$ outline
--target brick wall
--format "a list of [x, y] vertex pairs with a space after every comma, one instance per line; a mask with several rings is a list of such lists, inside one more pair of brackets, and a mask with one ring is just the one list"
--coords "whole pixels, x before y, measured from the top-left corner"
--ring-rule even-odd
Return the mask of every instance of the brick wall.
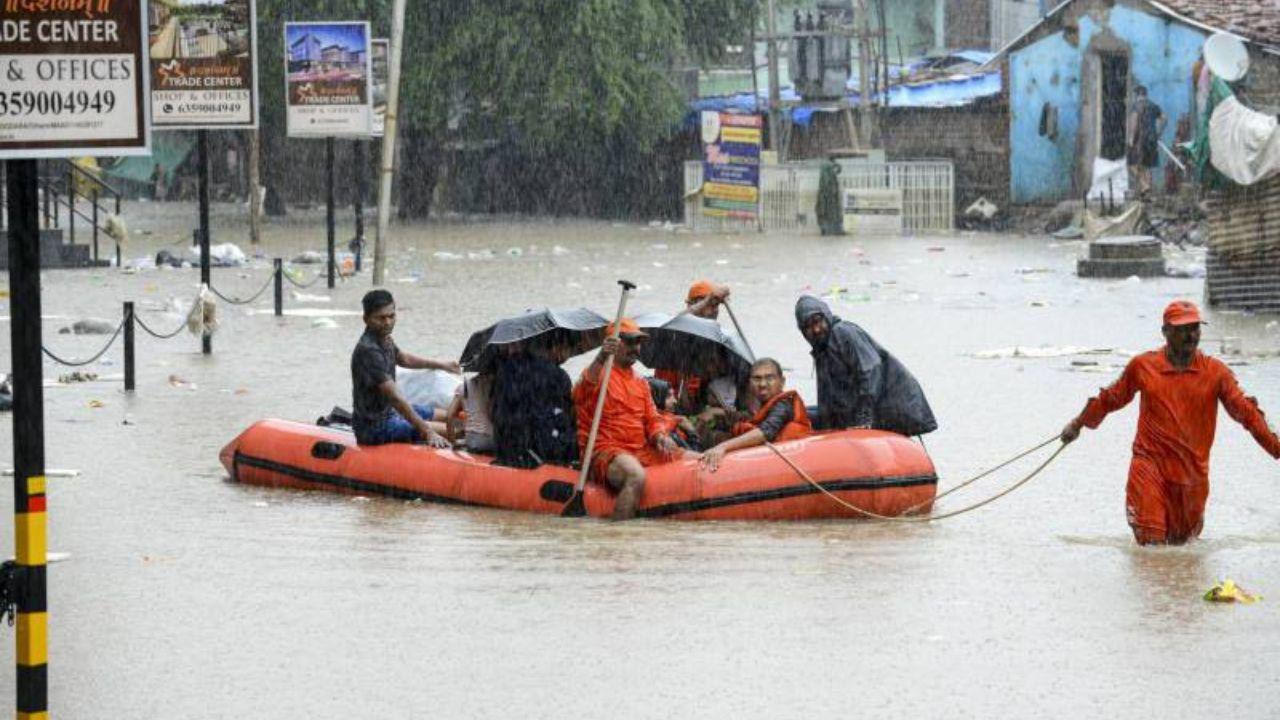
[[949, 49], [991, 49], [990, 6], [991, 0], [946, 0], [945, 15], [946, 20], [945, 43]]
[[[954, 163], [956, 188], [955, 206], [958, 214], [979, 197], [984, 196], [1004, 210], [1008, 205], [1010, 181], [1008, 145], [1009, 123], [1007, 106], [1002, 99], [978, 102], [962, 108], [914, 108], [890, 110], [884, 117], [883, 146], [889, 160], [948, 159]], [[790, 147], [791, 157], [796, 159], [821, 158], [830, 150], [849, 146], [843, 118], [841, 113], [816, 113], [810, 128], [795, 128]], [[852, 121], [858, 126], [858, 114], [855, 110]]]
[[1231, 186], [1227, 190], [1215, 193], [1208, 200], [1208, 249], [1206, 261], [1206, 293], [1209, 304], [1215, 307], [1275, 312], [1280, 310], [1280, 175], [1251, 186]]
[[1244, 88], [1243, 93], [1247, 103], [1256, 110], [1272, 113], [1280, 112], [1280, 58], [1251, 48], [1250, 53], [1250, 69], [1243, 82]]

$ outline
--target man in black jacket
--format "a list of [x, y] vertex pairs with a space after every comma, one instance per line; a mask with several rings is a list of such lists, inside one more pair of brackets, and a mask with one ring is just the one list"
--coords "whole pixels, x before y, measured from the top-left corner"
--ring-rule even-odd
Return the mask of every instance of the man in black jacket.
[[937, 429], [937, 423], [919, 384], [906, 367], [881, 346], [859, 326], [835, 316], [823, 301], [807, 295], [798, 299], [795, 310], [798, 327], [811, 346], [817, 375], [818, 395], [818, 412], [813, 425], [820, 429], [869, 428], [887, 430], [909, 436], [925, 434]]

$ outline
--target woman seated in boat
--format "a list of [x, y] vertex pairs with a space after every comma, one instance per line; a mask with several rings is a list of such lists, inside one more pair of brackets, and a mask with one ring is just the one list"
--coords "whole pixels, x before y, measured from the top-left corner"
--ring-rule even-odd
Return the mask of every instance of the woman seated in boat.
[[727, 453], [739, 449], [757, 446], [769, 442], [779, 442], [801, 438], [812, 434], [812, 428], [805, 406], [798, 393], [793, 390], [785, 390], [785, 379], [780, 364], [772, 358], [761, 358], [752, 365], [750, 376], [750, 389], [754, 399], [759, 402], [759, 408], [749, 420], [736, 423], [733, 428], [733, 437], [718, 444], [703, 454], [701, 461], [709, 471], [714, 472]]
[[677, 405], [676, 398], [668, 381], [657, 377], [647, 378], [653, 399], [667, 433], [677, 445], [686, 450], [701, 451], [701, 445], [696, 426], [688, 417], [680, 415], [675, 412]]
[[516, 342], [500, 360], [492, 391], [491, 414], [495, 452], [495, 464], [523, 468], [533, 468], [545, 463], [568, 465], [578, 459], [578, 452], [571, 378], [560, 366], [572, 352], [569, 343], [554, 341], [550, 344], [526, 345]]
[[495, 448], [493, 427], [490, 408], [494, 376], [493, 372], [484, 372], [467, 379], [459, 385], [446, 414], [447, 439], [454, 443], [460, 436], [469, 452], [492, 454]]

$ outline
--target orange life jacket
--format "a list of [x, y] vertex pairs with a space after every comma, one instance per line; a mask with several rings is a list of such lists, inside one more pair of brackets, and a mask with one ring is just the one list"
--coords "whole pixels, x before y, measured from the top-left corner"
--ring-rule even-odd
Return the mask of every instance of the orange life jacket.
[[778, 394], [765, 403], [761, 407], [749, 421], [743, 421], [735, 424], [733, 431], [734, 436], [744, 434], [759, 426], [765, 419], [776, 404], [785, 400], [792, 404], [793, 412], [793, 419], [785, 425], [775, 438], [773, 442], [781, 442], [805, 437], [813, 433], [811, 422], [808, 417], [806, 408], [797, 391], [793, 390], [788, 390]]

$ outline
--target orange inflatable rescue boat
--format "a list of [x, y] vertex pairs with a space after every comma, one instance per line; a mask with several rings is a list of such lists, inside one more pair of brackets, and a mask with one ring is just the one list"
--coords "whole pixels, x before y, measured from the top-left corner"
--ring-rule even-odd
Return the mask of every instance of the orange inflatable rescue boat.
[[[310, 489], [553, 514], [559, 514], [571, 495], [578, 473], [572, 468], [547, 464], [532, 470], [491, 465], [491, 457], [420, 445], [358, 446], [351, 432], [270, 418], [252, 425], [222, 450], [219, 458], [233, 481], [264, 486]], [[795, 520], [862, 517], [820, 492], [766, 446], [730, 452], [715, 473], [708, 472], [695, 460], [682, 460], [648, 468], [648, 477], [640, 502], [639, 517], [691, 520]], [[921, 445], [908, 437], [876, 430], [842, 430], [781, 443], [775, 446], [823, 488], [851, 505], [881, 516], [930, 512], [937, 481], [934, 466]], [[588, 516], [607, 517], [613, 509], [613, 495], [601, 485], [589, 482], [583, 495]]]

